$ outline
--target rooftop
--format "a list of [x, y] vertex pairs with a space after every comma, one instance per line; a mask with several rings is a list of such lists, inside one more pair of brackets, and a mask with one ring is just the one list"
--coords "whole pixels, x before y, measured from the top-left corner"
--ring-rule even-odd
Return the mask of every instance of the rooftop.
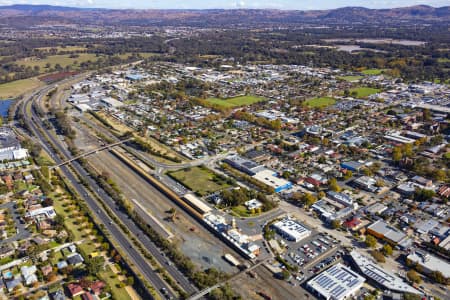
[[404, 282], [401, 278], [375, 263], [371, 258], [365, 256], [354, 250], [350, 254], [350, 255], [355, 263], [358, 267], [361, 272], [367, 277], [376, 282], [387, 289], [394, 291], [405, 293], [405, 292], [417, 294], [421, 294], [421, 292]]
[[438, 258], [426, 252], [416, 250], [416, 251], [411, 253], [407, 258], [412, 261], [418, 263], [426, 268], [431, 271], [440, 271], [446, 278], [450, 278], [450, 264], [445, 261]]
[[364, 283], [365, 279], [361, 276], [339, 263], [333, 266], [320, 274], [308, 282], [307, 286], [313, 289], [320, 294], [326, 299], [334, 299], [339, 300], [344, 299], [350, 296], [360, 289]]
[[398, 243], [406, 237], [406, 235], [398, 229], [391, 226], [387, 223], [382, 220], [378, 220], [370, 225], [368, 228], [369, 229], [382, 235], [393, 242]]

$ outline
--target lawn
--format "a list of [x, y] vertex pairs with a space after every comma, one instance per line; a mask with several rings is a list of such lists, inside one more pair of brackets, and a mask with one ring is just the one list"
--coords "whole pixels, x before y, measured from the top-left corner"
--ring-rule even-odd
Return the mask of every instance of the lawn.
[[205, 100], [209, 102], [209, 103], [219, 105], [225, 107], [236, 107], [249, 105], [266, 100], [262, 97], [252, 96], [239, 96], [237, 97], [229, 98], [225, 99], [215, 98], [209, 98]]
[[360, 88], [355, 88], [350, 90], [350, 93], [356, 92], [356, 97], [360, 98], [364, 98], [369, 96], [373, 94], [379, 93], [381, 90], [379, 89], [367, 87], [358, 87]]
[[0, 99], [2, 99], [15, 98], [32, 90], [42, 86], [45, 84], [36, 78], [28, 78], [30, 79], [26, 79], [14, 81], [2, 84], [0, 84]]
[[350, 82], [352, 82], [357, 81], [363, 78], [363, 76], [340, 76], [342, 77], [338, 77], [339, 79], [344, 80]]
[[330, 97], [318, 97], [320, 98], [315, 98], [307, 100], [305, 102], [306, 105], [312, 107], [324, 107], [332, 105], [336, 103], [336, 100]]
[[107, 285], [111, 287], [111, 292], [113, 296], [113, 299], [127, 300], [131, 300], [131, 298], [128, 293], [126, 289], [119, 286], [120, 285], [120, 281], [110, 268], [110, 265], [105, 268], [106, 269], [99, 272], [99, 277], [104, 280], [107, 284]]
[[168, 173], [168, 175], [188, 188], [193, 191], [201, 195], [206, 195], [229, 187], [229, 185], [216, 174], [210, 170], [202, 167], [194, 167]]
[[236, 215], [238, 217], [254, 217], [259, 215], [261, 214], [257, 213], [252, 214], [245, 206], [241, 205], [234, 207], [232, 207], [232, 214]]
[[368, 75], [379, 75], [383, 73], [383, 72], [387, 70], [385, 69], [369, 69], [362, 71], [363, 74]]

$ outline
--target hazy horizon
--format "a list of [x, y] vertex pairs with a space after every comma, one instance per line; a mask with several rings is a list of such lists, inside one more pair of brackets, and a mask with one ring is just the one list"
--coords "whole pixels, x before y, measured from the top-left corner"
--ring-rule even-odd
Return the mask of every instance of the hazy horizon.
[[345, 1], [337, 0], [316, 1], [310, 0], [303, 1], [293, 0], [275, 0], [271, 1], [257, 0], [233, 0], [229, 1], [221, 0], [193, 0], [181, 2], [174, 0], [138, 0], [131, 3], [118, 0], [38, 0], [22, 1], [18, 3], [14, 0], [0, 0], [0, 6], [24, 4], [27, 5], [46, 5], [88, 8], [132, 9], [229, 9], [238, 8], [261, 9], [307, 10], [333, 9], [343, 7], [356, 6], [370, 8], [388, 8], [403, 7], [419, 5], [427, 5], [435, 7], [447, 6], [449, 3], [443, 0], [426, 0], [422, 1], [400, 0], [377, 0], [373, 1], [355, 0], [349, 0]]

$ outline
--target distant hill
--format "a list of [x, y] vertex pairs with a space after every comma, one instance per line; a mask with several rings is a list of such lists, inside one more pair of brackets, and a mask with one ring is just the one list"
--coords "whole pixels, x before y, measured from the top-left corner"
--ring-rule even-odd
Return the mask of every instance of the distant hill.
[[314, 10], [310, 11], [288, 10], [270, 10], [246, 9], [226, 10], [222, 9], [204, 10], [149, 10], [78, 8], [43, 5], [12, 5], [10, 6], [0, 6], [0, 23], [12, 25], [23, 24], [42, 24], [55, 21], [68, 23], [97, 24], [161, 25], [198, 26], [212, 27], [217, 26], [241, 26], [257, 24], [272, 24], [276, 23], [287, 24], [305, 23], [316, 24], [342, 24], [363, 23], [372, 24], [376, 23], [383, 24], [437, 22], [450, 24], [450, 6], [437, 8], [424, 5], [390, 9], [371, 9], [360, 7], [347, 7], [331, 10]]

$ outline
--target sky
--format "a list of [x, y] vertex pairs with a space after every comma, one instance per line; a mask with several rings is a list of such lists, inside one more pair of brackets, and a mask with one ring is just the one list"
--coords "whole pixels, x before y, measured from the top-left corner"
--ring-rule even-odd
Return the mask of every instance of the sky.
[[310, 10], [315, 9], [328, 9], [349, 6], [361, 6], [369, 8], [386, 8], [410, 6], [421, 4], [425, 4], [437, 7], [449, 5], [449, 0], [0, 0], [0, 5], [25, 4], [43, 4], [78, 7], [114, 8], [155, 9], [200, 9], [223, 8], [227, 9], [240, 8], [265, 8]]

